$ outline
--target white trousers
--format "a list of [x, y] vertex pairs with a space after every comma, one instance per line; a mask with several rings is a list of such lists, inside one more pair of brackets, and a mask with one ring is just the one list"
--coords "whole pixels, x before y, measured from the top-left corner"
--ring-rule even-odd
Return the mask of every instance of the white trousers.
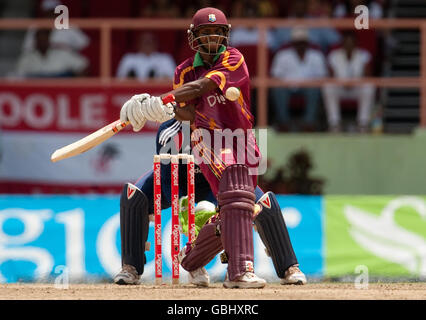
[[324, 100], [328, 123], [331, 127], [340, 124], [341, 119], [340, 102], [341, 99], [355, 99], [358, 103], [357, 119], [358, 125], [365, 126], [369, 123], [374, 102], [375, 96], [375, 87], [372, 85], [367, 84], [357, 87], [352, 87], [348, 89], [337, 85], [325, 85], [322, 90]]

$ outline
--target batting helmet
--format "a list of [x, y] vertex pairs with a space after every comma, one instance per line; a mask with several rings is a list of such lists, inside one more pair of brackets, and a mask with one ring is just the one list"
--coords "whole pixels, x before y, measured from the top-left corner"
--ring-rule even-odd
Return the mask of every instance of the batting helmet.
[[[205, 35], [201, 36], [197, 36], [196, 33], [199, 29], [205, 26], [219, 26], [223, 27], [224, 31], [223, 35], [212, 34], [209, 36], [215, 36], [217, 40], [218, 47], [223, 46], [227, 47], [229, 40], [229, 33], [232, 25], [228, 24], [225, 14], [221, 10], [214, 8], [210, 7], [206, 7], [197, 11], [192, 18], [192, 22], [188, 30], [188, 39], [190, 47], [194, 50], [209, 54], [216, 54], [218, 50], [210, 50], [210, 46], [207, 46], [199, 40], [204, 37], [210, 37]], [[206, 41], [209, 43], [211, 41]]]

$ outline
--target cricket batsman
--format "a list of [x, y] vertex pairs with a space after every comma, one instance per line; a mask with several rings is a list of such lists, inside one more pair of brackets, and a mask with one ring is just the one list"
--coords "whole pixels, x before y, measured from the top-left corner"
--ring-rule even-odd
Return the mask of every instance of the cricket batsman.
[[[262, 203], [268, 203], [255, 217], [255, 188], [257, 184], [256, 165], [252, 158], [260, 160], [260, 153], [252, 131], [253, 123], [253, 116], [250, 111], [250, 81], [243, 55], [236, 49], [228, 46], [230, 27], [223, 12], [215, 8], [208, 7], [199, 10], [195, 13], [188, 31], [189, 46], [196, 51], [195, 55], [187, 59], [176, 68], [173, 90], [159, 97], [142, 94], [134, 96], [123, 105], [120, 114], [121, 121], [130, 121], [135, 131], [139, 131], [147, 120], [161, 122], [174, 118], [178, 120], [189, 120], [192, 124], [191, 143], [195, 158], [217, 201], [219, 213], [211, 222], [204, 225], [193, 244], [187, 245], [180, 253], [181, 267], [190, 272], [201, 269], [218, 253], [224, 249], [228, 267], [224, 287], [229, 288], [262, 288], [267, 283], [254, 273], [254, 258], [252, 224], [254, 220], [262, 240], [267, 241], [267, 248], [274, 262], [279, 269], [278, 274], [285, 279], [285, 273], [290, 270], [301, 274], [294, 255], [294, 261], [286, 260], [284, 264], [274, 253], [278, 252], [277, 248], [283, 252], [289, 248], [283, 248], [283, 242], [276, 230], [279, 218], [277, 214], [276, 200], [272, 193], [268, 193], [260, 199]], [[231, 145], [227, 143], [225, 135], [219, 142], [219, 148], [208, 143], [213, 141], [216, 133], [225, 130], [232, 132], [243, 130], [246, 144], [241, 154], [241, 149], [233, 139]], [[240, 94], [237, 100], [231, 101], [224, 98], [227, 88], [235, 87], [239, 89]], [[174, 96], [174, 102], [163, 104], [162, 98], [170, 95]]]

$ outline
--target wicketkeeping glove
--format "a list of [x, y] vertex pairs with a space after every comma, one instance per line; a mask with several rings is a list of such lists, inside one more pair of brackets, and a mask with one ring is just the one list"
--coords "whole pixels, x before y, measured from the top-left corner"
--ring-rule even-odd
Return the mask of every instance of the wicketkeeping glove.
[[[216, 215], [216, 209], [214, 204], [208, 201], [203, 200], [199, 202], [195, 208], [194, 216], [195, 228], [195, 236], [197, 236], [199, 232], [204, 225], [212, 216]], [[181, 232], [187, 236], [188, 236], [188, 196], [182, 196], [179, 201], [179, 220]]]

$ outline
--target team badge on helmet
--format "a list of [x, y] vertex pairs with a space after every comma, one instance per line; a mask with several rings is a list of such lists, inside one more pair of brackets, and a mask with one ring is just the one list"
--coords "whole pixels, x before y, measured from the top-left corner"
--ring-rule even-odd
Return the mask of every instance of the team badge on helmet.
[[216, 21], [216, 17], [215, 14], [209, 14], [208, 17], [208, 21], [211, 22], [215, 22]]

